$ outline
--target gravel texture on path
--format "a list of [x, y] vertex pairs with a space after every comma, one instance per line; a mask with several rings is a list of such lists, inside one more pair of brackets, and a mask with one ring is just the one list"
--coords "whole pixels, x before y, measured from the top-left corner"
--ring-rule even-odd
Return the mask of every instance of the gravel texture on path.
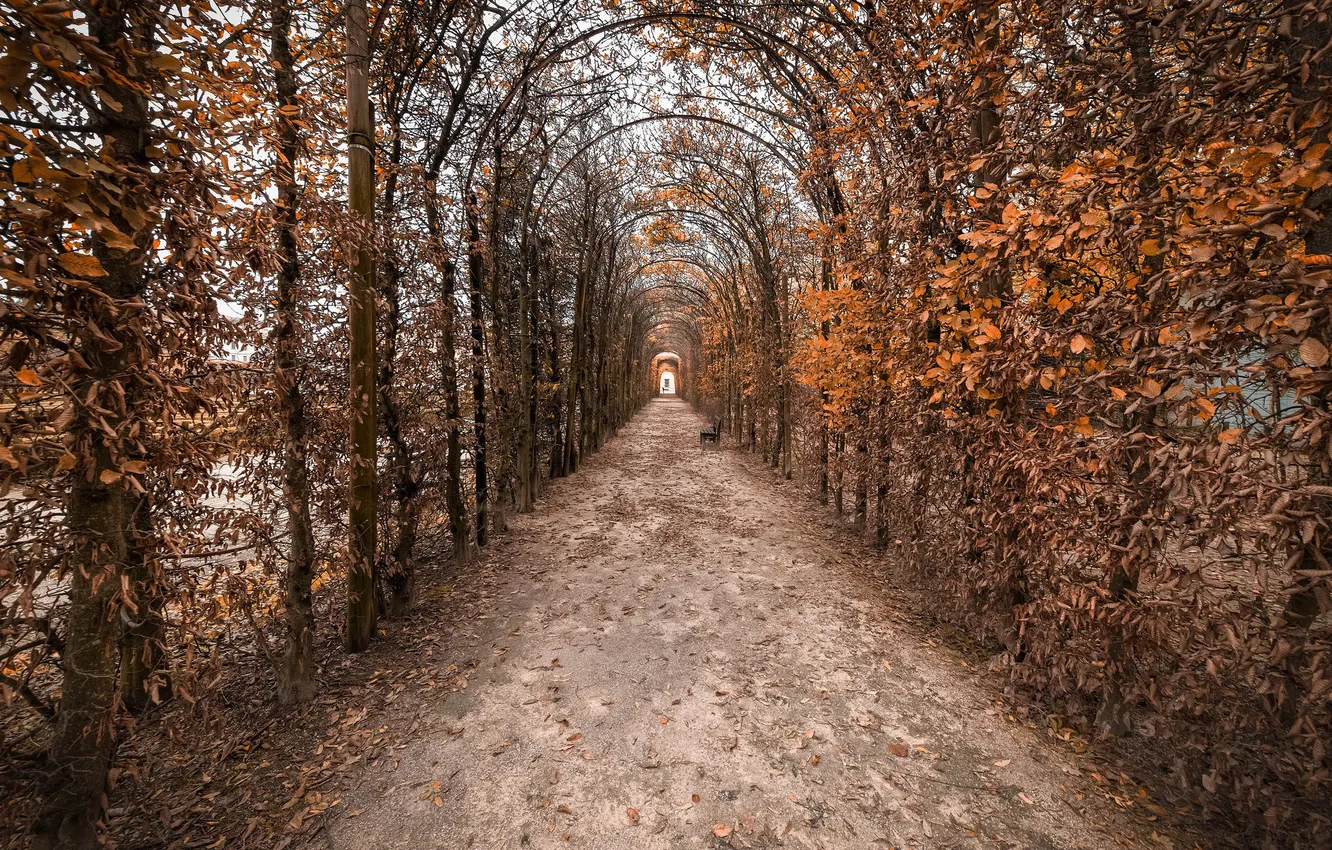
[[[845, 546], [800, 491], [779, 483], [737, 452], [699, 447], [701, 418], [681, 400], [656, 399], [572, 477], [553, 483], [532, 514], [511, 518], [509, 531], [451, 586], [422, 588], [419, 615], [441, 609], [437, 641], [420, 661], [453, 681], [434, 699], [396, 707], [407, 716], [390, 754], [366, 766], [318, 839], [338, 850], [460, 850], [464, 848], [821, 848], [1080, 848], [1189, 846], [1160, 836], [1098, 791], [1072, 751], [1004, 715], [992, 679], [892, 615], [891, 600], [844, 558]], [[453, 601], [470, 593], [465, 615]]]

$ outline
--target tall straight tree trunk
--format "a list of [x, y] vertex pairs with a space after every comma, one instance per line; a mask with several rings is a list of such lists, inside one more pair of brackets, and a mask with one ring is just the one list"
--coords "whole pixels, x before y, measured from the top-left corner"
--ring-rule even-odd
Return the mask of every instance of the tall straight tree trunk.
[[[1123, 737], [1131, 732], [1130, 707], [1120, 684], [1127, 678], [1131, 661], [1121, 633], [1117, 630], [1108, 640], [1105, 687], [1095, 721], [1097, 732], [1104, 736]], [[1139, 503], [1123, 514], [1108, 584], [1111, 602], [1120, 605], [1130, 602], [1136, 591], [1145, 553], [1134, 544], [1134, 527], [1139, 527], [1151, 506]], [[1151, 98], [1156, 86], [1156, 72], [1152, 55], [1151, 24], [1145, 20], [1125, 21], [1129, 54], [1128, 95], [1134, 98]], [[1142, 168], [1137, 187], [1140, 199], [1150, 211], [1159, 191], [1155, 129], [1147, 126], [1142, 111], [1133, 109], [1132, 121], [1137, 139], [1137, 166]], [[1138, 491], [1150, 474], [1150, 443], [1143, 442], [1129, 452], [1124, 465], [1125, 480]], [[1129, 415], [1125, 424], [1148, 437], [1155, 431], [1152, 414], [1148, 407]], [[1141, 271], [1147, 284], [1143, 289], [1152, 293], [1151, 279], [1164, 270], [1164, 253], [1144, 257]], [[1149, 217], [1142, 228], [1143, 240], [1157, 237], [1158, 229]], [[1141, 252], [1138, 243], [1133, 246], [1130, 261], [1136, 265]]]
[[599, 450], [604, 443], [604, 425], [606, 413], [606, 389], [605, 382], [606, 352], [609, 339], [608, 319], [613, 301], [613, 278], [618, 250], [618, 241], [613, 241], [609, 253], [606, 275], [606, 294], [595, 325], [595, 360], [596, 366], [593, 383], [593, 420], [590, 439], [593, 450]]
[[350, 449], [347, 608], [345, 644], [350, 653], [367, 649], [374, 632], [376, 617], [374, 570], [376, 554], [377, 418], [374, 260], [372, 250], [374, 192], [373, 136], [368, 89], [370, 50], [365, 0], [349, 0], [346, 9], [346, 59], [349, 190], [350, 211], [358, 228], [352, 248], [355, 261], [350, 274], [348, 321], [350, 358], [349, 383]]
[[[527, 470], [528, 478], [526, 511], [534, 509], [539, 492], [541, 479], [538, 462], [539, 384], [541, 372], [541, 345], [539, 296], [528, 287], [526, 308], [524, 312], [526, 332], [527, 383], [525, 391], [527, 402], [527, 443], [526, 450], [529, 457]], [[536, 282], [540, 286], [540, 254], [538, 246], [532, 246], [533, 270], [537, 275]]]
[[507, 361], [506, 326], [506, 298], [501, 250], [502, 226], [500, 195], [503, 187], [503, 148], [497, 141], [494, 150], [494, 171], [491, 189], [486, 241], [492, 325], [492, 342], [490, 350], [492, 369], [492, 388], [495, 398], [495, 438], [492, 444], [492, 452], [495, 457], [495, 498], [491, 506], [491, 524], [497, 534], [507, 530], [506, 510], [512, 495], [512, 471], [511, 467], [512, 429], [508, 381], [510, 374]]
[[580, 458], [589, 455], [589, 445], [595, 414], [595, 362], [597, 346], [595, 324], [589, 320], [588, 304], [595, 291], [595, 278], [589, 273], [588, 291], [584, 295], [584, 315], [580, 334], [578, 395], [580, 416], [577, 421], [578, 438], [577, 443]]
[[520, 416], [516, 454], [517, 496], [517, 508], [520, 513], [528, 513], [533, 509], [534, 489], [530, 474], [534, 464], [532, 454], [535, 432], [533, 386], [535, 367], [533, 360], [532, 329], [530, 318], [530, 291], [533, 268], [533, 252], [528, 243], [528, 233], [524, 227], [520, 249], [522, 274], [519, 281], [517, 319], [519, 330], [519, 380]]
[[472, 555], [471, 531], [466, 502], [462, 493], [461, 450], [462, 437], [461, 416], [455, 343], [455, 329], [456, 315], [454, 299], [455, 295], [456, 269], [452, 262], [447, 262], [444, 276], [443, 297], [447, 314], [442, 318], [441, 346], [443, 350], [441, 369], [445, 395], [446, 429], [446, 505], [449, 516], [453, 547], [454, 560], [459, 563], [466, 563]]
[[784, 279], [781, 282], [781, 306], [779, 336], [781, 346], [779, 358], [781, 366], [779, 377], [779, 424], [781, 459], [781, 466], [784, 479], [791, 480], [793, 473], [793, 441], [791, 415], [791, 390], [789, 378], [790, 326], [790, 282]]
[[[892, 445], [888, 422], [888, 411], [886, 403], [879, 403], [874, 439], [876, 448], [873, 463], [875, 487], [874, 528], [874, 543], [877, 548], [886, 548], [892, 536], [887, 519], [888, 475], [890, 470]], [[888, 383], [884, 375], [884, 386]]]
[[522, 421], [518, 431], [518, 513], [530, 513], [537, 499], [537, 483], [533, 474], [538, 467], [534, 449], [537, 444], [537, 372], [539, 364], [537, 348], [534, 343], [537, 322], [531, 289], [537, 269], [537, 248], [529, 243], [527, 229], [522, 230], [522, 279], [518, 285], [518, 357], [519, 363], [518, 392], [522, 399]]
[[383, 358], [380, 375], [380, 398], [384, 421], [384, 430], [389, 446], [388, 471], [390, 475], [393, 495], [392, 550], [385, 553], [384, 576], [388, 586], [388, 617], [401, 617], [411, 609], [414, 595], [414, 546], [417, 533], [418, 514], [417, 497], [419, 489], [413, 473], [410, 448], [402, 432], [400, 408], [394, 393], [397, 341], [400, 324], [400, 270], [395, 259], [389, 258], [384, 265], [384, 283], [383, 292], [386, 309]]
[[482, 301], [482, 289], [485, 271], [485, 257], [479, 230], [476, 195], [469, 195], [465, 214], [468, 239], [468, 268], [474, 416], [474, 470], [476, 505], [476, 543], [479, 548], [488, 544], [488, 529], [489, 499], [487, 462], [486, 397], [484, 349], [484, 313]]
[[[412, 451], [403, 432], [401, 409], [395, 384], [399, 333], [402, 325], [400, 284], [402, 276], [395, 245], [383, 260], [382, 288], [381, 293], [385, 307], [383, 334], [384, 344], [380, 365], [379, 398], [389, 450], [387, 468], [393, 495], [390, 549], [382, 554], [384, 580], [387, 585], [387, 615], [394, 618], [404, 616], [414, 603], [415, 575], [414, 549], [419, 523], [418, 482], [412, 464]], [[397, 196], [398, 172], [402, 157], [402, 138], [397, 104], [390, 100], [392, 138], [382, 206], [384, 221], [393, 222]]]
[[577, 423], [577, 415], [580, 398], [581, 370], [581, 359], [583, 343], [583, 307], [586, 295], [586, 273], [584, 260], [580, 269], [575, 295], [574, 314], [567, 391], [564, 470], [566, 475], [576, 472], [580, 447]]
[[291, 12], [289, 0], [274, 0], [270, 13], [270, 51], [278, 99], [278, 148], [275, 166], [278, 213], [278, 269], [273, 381], [283, 428], [283, 488], [290, 540], [284, 587], [284, 610], [285, 644], [277, 682], [277, 700], [283, 704], [302, 703], [312, 698], [315, 691], [312, 654], [314, 621], [311, 596], [315, 546], [310, 505], [306, 412], [299, 358], [300, 270], [297, 238], [299, 195], [295, 170], [301, 147], [298, 132], [299, 101], [294, 59], [290, 43]]
[[867, 409], [862, 413], [858, 412], [857, 417], [860, 422], [855, 449], [855, 483], [853, 491], [853, 526], [858, 535], [863, 533], [867, 525], [869, 462], [868, 433], [871, 418]]
[[[830, 395], [826, 387], [820, 386], [819, 434], [819, 456], [820, 462], [819, 503], [826, 506], [829, 502], [830, 480], [830, 453], [829, 449], [830, 431], [828, 420], [827, 407], [830, 402]], [[820, 265], [821, 287], [825, 292], [834, 289], [833, 259], [831, 250], [826, 246], [821, 249]], [[831, 323], [826, 320], [819, 324], [819, 338], [825, 341], [830, 337]]]
[[[32, 847], [36, 850], [90, 850], [97, 842], [96, 829], [115, 743], [117, 675], [122, 630], [118, 600], [129, 558], [132, 499], [118, 473], [118, 458], [104, 428], [118, 434], [128, 430], [121, 411], [132, 411], [135, 403], [123, 381], [136, 366], [132, 354], [138, 347], [120, 309], [125, 302], [141, 299], [146, 287], [145, 266], [153, 236], [132, 226], [120, 206], [110, 208], [108, 217], [121, 232], [134, 235], [136, 249], [113, 253], [95, 232], [90, 235], [92, 250], [106, 273], [93, 288], [72, 290], [62, 304], [72, 330], [71, 348], [85, 364], [77, 373], [70, 393], [81, 401], [67, 431], [85, 466], [74, 477], [65, 503], [65, 519], [72, 541], [64, 564], [70, 578], [59, 712], [49, 752], [49, 786], [33, 828]], [[143, 77], [143, 69], [123, 66], [121, 78], [109, 77], [102, 85], [108, 100], [119, 104], [120, 109], [93, 112], [94, 129], [101, 137], [101, 162], [115, 171], [118, 167], [141, 175], [148, 167], [149, 118], [144, 93], [121, 80]], [[87, 31], [106, 54], [126, 58], [150, 42], [150, 33], [139, 31], [157, 10], [148, 3], [131, 16], [129, 5], [112, 2], [90, 8]], [[112, 400], [116, 387], [125, 390], [126, 397]], [[88, 411], [98, 405], [104, 413], [95, 418]], [[121, 204], [135, 204], [137, 199], [127, 196]]]
[[[463, 493], [461, 456], [462, 450], [462, 425], [458, 381], [456, 342], [456, 268], [452, 260], [439, 260], [440, 279], [440, 378], [444, 397], [445, 431], [445, 478], [444, 483], [446, 510], [448, 514], [454, 562], [460, 564], [469, 561], [473, 551], [467, 505]], [[442, 237], [443, 231], [440, 219], [435, 179], [430, 176], [427, 181], [425, 200], [427, 228], [431, 242], [431, 252], [437, 257], [443, 253]]]
[[567, 382], [561, 380], [559, 326], [555, 313], [553, 287], [550, 291], [547, 315], [551, 345], [549, 351], [549, 364], [553, 389], [550, 400], [550, 425], [552, 436], [552, 446], [550, 458], [550, 475], [552, 479], [567, 476], [565, 436], [562, 430], [563, 417], [560, 399], [569, 393]]

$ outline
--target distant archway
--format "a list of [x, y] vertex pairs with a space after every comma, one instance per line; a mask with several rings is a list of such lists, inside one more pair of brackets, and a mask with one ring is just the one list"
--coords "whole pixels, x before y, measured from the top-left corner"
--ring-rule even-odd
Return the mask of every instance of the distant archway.
[[679, 356], [672, 352], [661, 352], [653, 358], [652, 391], [655, 396], [668, 395], [683, 397], [685, 390], [683, 379], [683, 372]]

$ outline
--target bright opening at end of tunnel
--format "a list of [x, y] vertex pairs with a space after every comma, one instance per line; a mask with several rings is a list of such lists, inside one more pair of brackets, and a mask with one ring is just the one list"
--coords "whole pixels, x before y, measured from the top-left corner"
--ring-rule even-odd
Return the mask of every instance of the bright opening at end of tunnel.
[[661, 374], [660, 389], [660, 394], [674, 394], [676, 393], [673, 377], [669, 372]]

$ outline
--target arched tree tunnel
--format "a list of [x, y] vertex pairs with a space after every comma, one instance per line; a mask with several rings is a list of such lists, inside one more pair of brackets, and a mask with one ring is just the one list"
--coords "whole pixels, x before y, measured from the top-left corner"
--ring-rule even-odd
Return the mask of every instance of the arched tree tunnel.
[[[398, 639], [505, 555], [494, 539], [593, 476], [575, 476], [625, 428], [674, 447], [663, 481], [725, 515], [683, 523], [687, 499], [668, 504], [644, 595], [677, 573], [712, 589], [750, 580], [728, 557], [768, 520], [709, 488], [739, 487], [737, 455], [683, 456], [683, 433], [714, 422], [792, 504], [806, 496], [897, 575], [930, 620], [949, 624], [1025, 704], [1011, 716], [1049, 716], [1060, 740], [1154, 739], [1122, 751], [1181, 796], [1150, 811], [1223, 813], [1246, 846], [1326, 846], [1332, 727], [1327, 670], [1332, 651], [1332, 410], [1332, 65], [1326, 0], [827, 3], [395, 0], [138, 3], [5, 3], [0, 10], [0, 471], [7, 533], [0, 554], [0, 705], [10, 749], [45, 772], [0, 769], [24, 838], [40, 849], [202, 844], [190, 804], [157, 807], [166, 836], [133, 831], [122, 814], [150, 771], [122, 741], [175, 723], [186, 705], [259, 705], [258, 697], [218, 697], [228, 682], [261, 680], [275, 703], [304, 710], [366, 650]], [[268, 784], [298, 790], [207, 845], [314, 835], [304, 817], [329, 811], [323, 768]], [[781, 843], [741, 811], [705, 840]], [[872, 809], [924, 775], [892, 769], [857, 805]], [[452, 657], [423, 680], [461, 691], [477, 662]], [[841, 807], [795, 786], [810, 825]], [[827, 742], [795, 716], [769, 716], [806, 746]], [[604, 525], [639, 504], [597, 489]], [[1004, 757], [946, 783], [987, 788]], [[848, 703], [860, 731], [882, 732], [876, 706]], [[902, 760], [939, 754], [906, 734], [889, 751]], [[612, 487], [650, 453], [622, 445]], [[818, 761], [769, 760], [773, 776], [804, 776]], [[588, 556], [589, 599], [617, 580]], [[764, 555], [820, 560], [770, 538]], [[698, 689], [721, 699], [749, 691], [716, 681]], [[846, 667], [846, 642], [813, 643]], [[338, 703], [329, 726], [351, 729], [352, 709]], [[1050, 817], [1036, 845], [1068, 839]], [[652, 709], [668, 727], [685, 696]], [[693, 551], [684, 534], [712, 535], [712, 552]], [[543, 812], [575, 817], [542, 788]], [[954, 829], [958, 847], [991, 827]], [[713, 557], [728, 579], [695, 569]]]

